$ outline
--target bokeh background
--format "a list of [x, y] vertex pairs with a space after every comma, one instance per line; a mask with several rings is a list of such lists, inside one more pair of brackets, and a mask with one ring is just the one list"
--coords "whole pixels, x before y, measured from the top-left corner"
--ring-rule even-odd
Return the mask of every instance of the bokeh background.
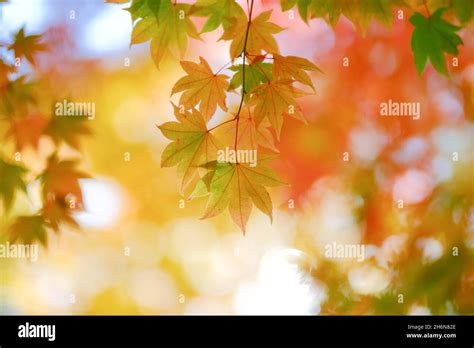
[[[174, 83], [184, 74], [176, 58], [167, 57], [157, 71], [150, 56], [148, 44], [129, 47], [132, 22], [123, 5], [106, 4], [99, 0], [13, 0], [0, 7], [1, 41], [6, 42], [23, 25], [28, 34], [42, 34], [51, 51], [38, 55], [38, 68], [33, 72], [42, 77], [37, 93], [44, 96], [44, 111], [52, 113], [51, 102], [68, 98], [96, 103], [96, 118], [87, 122], [93, 134], [82, 137], [80, 151], [64, 145], [59, 155], [80, 160], [80, 167], [93, 178], [81, 180], [86, 211], [75, 214], [79, 229], [63, 225], [59, 234], [50, 233], [48, 248], [41, 247], [38, 262], [18, 259], [0, 259], [0, 314], [462, 314], [474, 314], [474, 91], [474, 28], [472, 23], [459, 33], [465, 44], [460, 48], [459, 64], [446, 79], [429, 66], [423, 77], [417, 76], [410, 47], [412, 28], [407, 20], [394, 20], [392, 31], [374, 22], [364, 37], [343, 17], [334, 29], [320, 18], [307, 24], [280, 11], [277, 1], [256, 1], [255, 12], [273, 8], [272, 20], [287, 29], [276, 36], [282, 54], [309, 58], [324, 72], [311, 74], [318, 94], [300, 99], [308, 125], [287, 118], [283, 128], [275, 170], [291, 185], [271, 191], [275, 211], [273, 224], [254, 208], [245, 237], [226, 213], [210, 220], [200, 220], [206, 199], [181, 202], [174, 168], [160, 168], [160, 155], [168, 142], [155, 126], [174, 118], [169, 94]], [[215, 71], [228, 61], [228, 42], [219, 41], [220, 31], [203, 35], [203, 42], [192, 40], [185, 59], [195, 61], [203, 55]], [[26, 194], [19, 194], [11, 214], [0, 217], [0, 230], [5, 230], [14, 215], [36, 212], [40, 207], [39, 183], [33, 179]], [[421, 119], [379, 116], [379, 104], [388, 100], [421, 102]], [[367, 256], [362, 263], [354, 259], [332, 260], [324, 257], [324, 246], [333, 243], [364, 244]], [[54, 147], [48, 137], [40, 139], [38, 149], [26, 148], [21, 153], [29, 168], [40, 173]], [[238, 103], [238, 94], [227, 97], [228, 105]], [[0, 141], [3, 153], [15, 151]], [[343, 57], [349, 57], [349, 67], [343, 67]], [[404, 199], [404, 208], [397, 207], [397, 199]], [[32, 73], [27, 63], [21, 73]], [[216, 123], [227, 115], [217, 114]]]

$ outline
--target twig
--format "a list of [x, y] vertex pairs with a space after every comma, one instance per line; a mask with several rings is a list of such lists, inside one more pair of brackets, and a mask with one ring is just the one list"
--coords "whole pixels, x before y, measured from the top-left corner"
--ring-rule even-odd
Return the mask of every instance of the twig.
[[247, 55], [246, 49], [249, 33], [252, 18], [252, 14], [253, 10], [254, 0], [250, 0], [249, 16], [246, 30], [244, 42], [242, 53], [243, 64], [242, 69], [242, 94], [241, 99], [237, 113], [235, 117], [237, 121], [236, 125], [236, 129], [234, 149], [237, 150], [237, 144], [239, 124], [239, 119], [240, 113], [242, 109], [243, 104], [246, 93], [245, 86], [245, 75], [246, 71], [245, 66], [246, 53]]
[[423, 0], [423, 3], [425, 8], [429, 18], [430, 16], [431, 18], [431, 14], [429, 8], [428, 8], [426, 0]]

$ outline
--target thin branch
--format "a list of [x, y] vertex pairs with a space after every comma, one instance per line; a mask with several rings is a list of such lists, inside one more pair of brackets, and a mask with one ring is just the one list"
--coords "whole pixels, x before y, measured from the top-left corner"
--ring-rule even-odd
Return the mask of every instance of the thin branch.
[[215, 75], [219, 74], [222, 70], [228, 66], [228, 65], [233, 63], [232, 59], [231, 61], [228, 62], [216, 71], [214, 74]]
[[223, 122], [207, 130], [207, 132], [210, 132], [219, 127], [230, 122], [237, 120], [237, 117], [235, 117], [231, 119]]
[[426, 1], [427, 0], [423, 0], [423, 3], [425, 8], [429, 18], [430, 16], [431, 18], [431, 14]]
[[242, 94], [241, 99], [238, 110], [236, 116], [237, 121], [236, 124], [236, 129], [234, 149], [237, 150], [237, 144], [239, 124], [239, 118], [242, 108], [245, 96], [246, 95], [245, 84], [246, 69], [245, 68], [246, 50], [250, 27], [252, 19], [252, 14], [253, 10], [254, 0], [250, 0], [249, 16], [246, 30], [244, 42], [242, 53], [243, 64], [242, 71]]

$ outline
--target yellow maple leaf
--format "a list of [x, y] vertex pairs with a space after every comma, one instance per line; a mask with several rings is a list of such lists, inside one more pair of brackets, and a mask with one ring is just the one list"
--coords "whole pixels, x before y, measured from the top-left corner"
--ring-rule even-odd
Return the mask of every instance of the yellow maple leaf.
[[201, 113], [195, 109], [191, 112], [180, 112], [179, 108], [174, 105], [175, 116], [179, 122], [166, 122], [158, 127], [166, 138], [173, 140], [163, 151], [161, 162], [162, 167], [178, 166], [178, 173], [181, 177], [180, 190], [182, 194], [194, 178], [197, 173], [200, 166], [211, 161], [215, 160], [217, 152], [217, 141], [213, 135], [207, 130], [205, 121]]
[[236, 122], [233, 122], [230, 130], [232, 141], [235, 141], [235, 136], [237, 133], [237, 139], [236, 144], [239, 149], [243, 149], [256, 150], [260, 146], [275, 152], [279, 152], [275, 145], [274, 138], [270, 130], [271, 125], [267, 119], [263, 119], [258, 125], [253, 114], [247, 104], [247, 107], [243, 108], [239, 116], [239, 125], [238, 134], [236, 131]]
[[242, 163], [217, 163], [215, 171], [210, 186], [210, 193], [203, 219], [212, 217], [221, 213], [228, 207], [231, 216], [235, 223], [241, 228], [244, 233], [252, 208], [252, 203], [272, 220], [272, 202], [270, 196], [265, 187], [266, 186], [279, 186], [285, 184], [281, 180], [266, 164], [267, 161], [264, 159], [254, 168]]
[[[268, 21], [270, 18], [272, 10], [262, 13], [250, 22], [246, 47], [246, 53], [249, 55], [260, 55], [262, 50], [268, 53], [279, 53], [278, 45], [273, 35], [282, 31], [284, 28]], [[231, 58], [235, 58], [241, 55], [243, 51], [247, 32], [248, 19], [243, 11], [238, 13], [235, 17], [231, 18], [228, 25], [224, 26], [224, 33], [221, 38], [223, 40], [232, 40], [230, 48], [230, 52]]]
[[173, 6], [169, 0], [161, 2], [156, 23], [153, 23], [153, 19], [143, 19], [137, 23], [132, 36], [132, 43], [143, 42], [152, 37], [150, 47], [151, 55], [157, 67], [167, 51], [179, 56], [183, 56], [187, 48], [188, 36], [200, 40], [199, 35], [192, 21], [188, 16], [191, 6], [188, 4], [180, 4], [174, 5]]
[[286, 115], [291, 116], [304, 122], [306, 121], [295, 98], [307, 95], [309, 94], [292, 86], [293, 80], [273, 80], [256, 87], [253, 92], [252, 97], [249, 102], [250, 105], [255, 105], [254, 111], [256, 123], [258, 126], [266, 117], [275, 130], [278, 140], [279, 138], [285, 114]]
[[181, 61], [182, 68], [189, 74], [177, 81], [172, 90], [171, 95], [179, 92], [183, 92], [178, 103], [188, 109], [193, 108], [199, 104], [199, 110], [207, 122], [215, 112], [218, 104], [222, 110], [227, 111], [226, 100], [226, 92], [228, 85], [227, 76], [222, 74], [214, 74], [206, 60], [200, 57], [200, 64], [187, 61]]
[[309, 76], [305, 71], [321, 71], [318, 67], [308, 60], [306, 59], [294, 56], [282, 56], [278, 54], [273, 54], [273, 60], [272, 73], [275, 78], [286, 79], [290, 79], [292, 78], [301, 83], [310, 86], [314, 90], [313, 84]]

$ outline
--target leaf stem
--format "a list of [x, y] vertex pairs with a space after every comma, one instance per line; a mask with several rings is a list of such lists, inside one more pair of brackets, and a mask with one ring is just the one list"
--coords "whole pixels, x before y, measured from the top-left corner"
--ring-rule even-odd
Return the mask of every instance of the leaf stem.
[[222, 70], [228, 66], [228, 65], [233, 63], [232, 59], [231, 61], [230, 61], [226, 63], [213, 74], [215, 75], [219, 74]]
[[425, 8], [429, 18], [430, 16], [431, 18], [431, 14], [426, 1], [427, 0], [423, 0], [423, 3]]
[[223, 125], [233, 121], [237, 120], [237, 117], [235, 117], [231, 119], [226, 121], [222, 122], [219, 124], [207, 130], [207, 132], [210, 132], [215, 129]]
[[242, 109], [243, 104], [246, 93], [245, 86], [245, 79], [246, 75], [245, 62], [247, 51], [246, 53], [246, 48], [248, 40], [249, 32], [252, 19], [252, 14], [253, 10], [254, 0], [250, 0], [249, 16], [245, 36], [242, 53], [243, 64], [242, 69], [242, 94], [241, 99], [237, 113], [235, 117], [237, 121], [236, 124], [236, 131], [235, 138], [234, 149], [237, 150], [237, 145], [239, 125], [239, 119], [240, 113]]

